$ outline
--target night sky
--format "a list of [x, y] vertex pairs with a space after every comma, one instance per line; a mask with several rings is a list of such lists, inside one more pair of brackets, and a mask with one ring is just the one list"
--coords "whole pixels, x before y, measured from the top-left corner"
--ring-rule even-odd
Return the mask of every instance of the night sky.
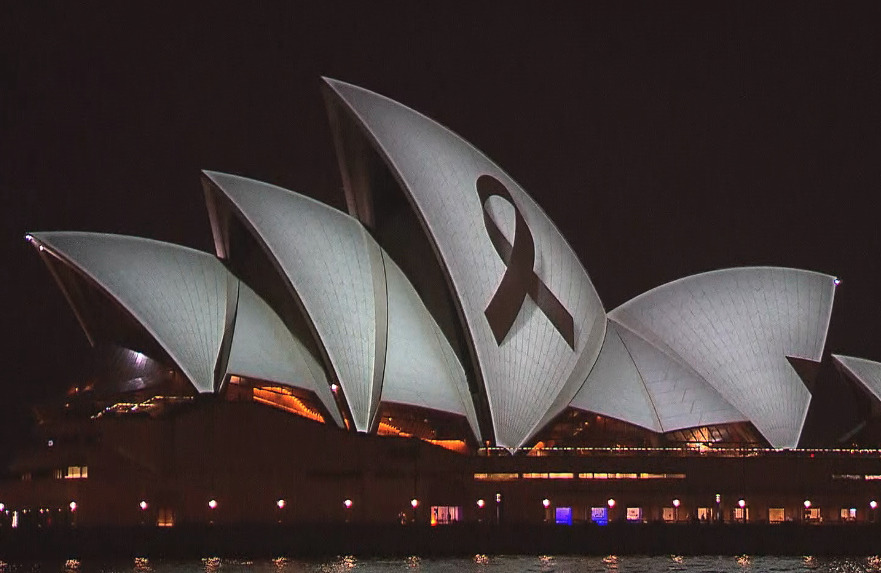
[[563, 3], [401, 2], [317, 3], [323, 8], [285, 8], [230, 12], [214, 4], [182, 13], [153, 6], [138, 10], [113, 4], [85, 9], [70, 1], [48, 9], [4, 6], [0, 15], [0, 256], [3, 264], [0, 453], [21, 437], [31, 403], [51, 397], [82, 377], [90, 348], [60, 291], [23, 236], [27, 231], [85, 230], [146, 236], [212, 251], [211, 235], [199, 179], [200, 168], [225, 171], [277, 184], [344, 208], [344, 196], [319, 84], [322, 75], [347, 81], [388, 96], [439, 121], [474, 144], [513, 176], [543, 207], [581, 258], [608, 310], [664, 282], [699, 272], [740, 265], [780, 265], [814, 270], [841, 276], [826, 350], [881, 360], [881, 238], [877, 224], [881, 165], [881, 3], [698, 3], [588, 4], [579, 12], [565, 11]]

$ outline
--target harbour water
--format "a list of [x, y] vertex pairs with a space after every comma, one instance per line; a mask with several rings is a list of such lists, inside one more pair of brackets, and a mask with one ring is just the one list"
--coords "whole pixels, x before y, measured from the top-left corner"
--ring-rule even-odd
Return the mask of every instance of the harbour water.
[[114, 561], [83, 560], [16, 562], [0, 562], [0, 573], [347, 573], [381, 573], [390, 571], [436, 573], [471, 572], [480, 573], [517, 573], [521, 572], [560, 573], [645, 573], [663, 572], [726, 573], [764, 572], [785, 573], [805, 571], [845, 573], [856, 572], [881, 572], [881, 557], [827, 557], [721, 556], [610, 556], [600, 557], [557, 556], [494, 556], [478, 554], [470, 557], [432, 559], [415, 556], [391, 559], [363, 559], [352, 556], [343, 556], [322, 560], [301, 560], [286, 558], [247, 560], [210, 557], [191, 560], [155, 560], [144, 558]]

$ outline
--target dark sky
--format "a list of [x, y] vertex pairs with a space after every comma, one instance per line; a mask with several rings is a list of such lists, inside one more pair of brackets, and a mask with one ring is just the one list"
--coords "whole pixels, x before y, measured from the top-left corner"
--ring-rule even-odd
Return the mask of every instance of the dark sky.
[[84, 230], [143, 235], [211, 251], [210, 231], [199, 181], [199, 169], [227, 171], [274, 183], [343, 207], [341, 183], [319, 87], [323, 74], [380, 92], [436, 119], [469, 140], [505, 169], [541, 204], [579, 254], [608, 310], [659, 284], [694, 273], [737, 265], [782, 265], [816, 270], [841, 276], [827, 350], [881, 360], [881, 248], [876, 197], [881, 185], [881, 3], [591, 3], [573, 13], [560, 2], [307, 2], [321, 6], [226, 12], [221, 1], [183, 13], [151, 4], [141, 11], [111, 3], [86, 9], [71, 1], [46, 9], [5, 5], [0, 16], [0, 164], [3, 362], [0, 446], [17, 438], [30, 402], [50, 396], [80, 377], [89, 347], [53, 280], [22, 237], [29, 230]]

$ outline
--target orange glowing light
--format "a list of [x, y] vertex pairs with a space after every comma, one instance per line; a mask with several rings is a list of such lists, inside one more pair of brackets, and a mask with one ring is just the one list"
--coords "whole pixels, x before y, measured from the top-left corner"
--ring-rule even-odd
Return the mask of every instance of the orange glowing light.
[[316, 421], [323, 423], [325, 419], [320, 414], [307, 406], [301, 399], [294, 395], [290, 389], [283, 387], [271, 387], [253, 387], [253, 401], [272, 406], [291, 413]]

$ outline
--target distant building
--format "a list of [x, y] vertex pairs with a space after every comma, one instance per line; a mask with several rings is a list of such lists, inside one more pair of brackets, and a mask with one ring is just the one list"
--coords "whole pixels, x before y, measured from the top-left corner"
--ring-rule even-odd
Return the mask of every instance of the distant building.
[[874, 520], [880, 470], [881, 364], [842, 356], [823, 361], [837, 278], [822, 273], [775, 267], [734, 268], [703, 273], [660, 286], [607, 313], [578, 257], [540, 207], [504, 172], [479, 151], [441, 125], [387, 98], [339, 81], [326, 80], [325, 95], [346, 194], [349, 215], [297, 193], [238, 176], [205, 171], [202, 178], [217, 255], [143, 238], [76, 232], [36, 232], [29, 235], [96, 350], [96, 377], [40, 412], [39, 445], [17, 458], [0, 493], [8, 525], [252, 522], [360, 521], [445, 523], [463, 520], [561, 522], [628, 520]]

